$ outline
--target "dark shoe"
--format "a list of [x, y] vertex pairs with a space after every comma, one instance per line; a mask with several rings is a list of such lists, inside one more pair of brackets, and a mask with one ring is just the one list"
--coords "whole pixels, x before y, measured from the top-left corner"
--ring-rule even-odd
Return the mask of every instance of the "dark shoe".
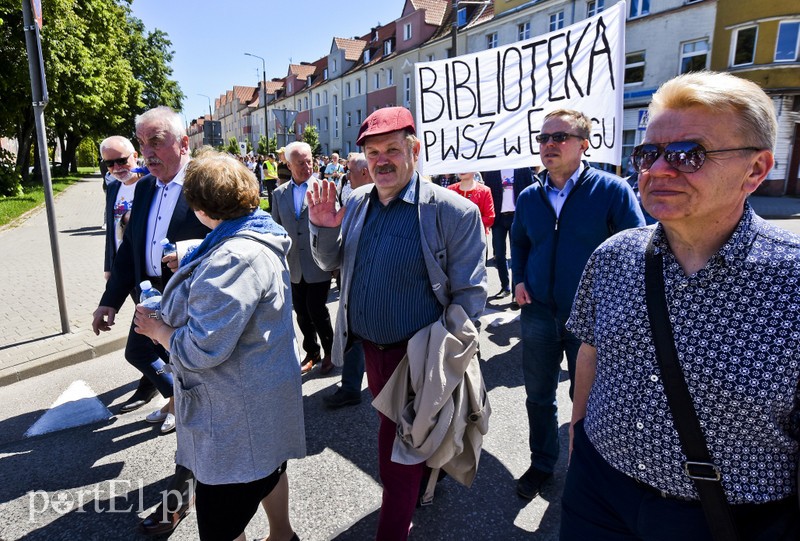
[[149, 515], [138, 524], [137, 529], [140, 533], [146, 536], [156, 536], [168, 534], [174, 531], [187, 514], [189, 509], [194, 502], [193, 498], [175, 512], [169, 513], [165, 513], [163, 502]]
[[320, 369], [320, 374], [325, 375], [329, 373], [334, 369], [334, 366], [329, 355], [322, 358], [322, 363]]
[[539, 470], [531, 466], [520, 478], [517, 482], [516, 492], [522, 499], [531, 500], [541, 493], [542, 486], [552, 479], [553, 474]]
[[511, 309], [515, 310], [519, 310], [520, 308], [520, 304], [519, 306], [518, 302], [514, 299], [513, 298], [510, 304]]
[[323, 402], [328, 409], [336, 409], [347, 406], [360, 404], [362, 400], [360, 393], [344, 391], [340, 386], [335, 393], [323, 397]]
[[319, 364], [320, 360], [319, 354], [315, 355], [307, 355], [305, 359], [301, 362], [301, 375], [305, 375], [309, 373], [318, 362]]
[[495, 298], [503, 298], [508, 296], [512, 294], [509, 288], [502, 288], [495, 296]]
[[127, 413], [133, 411], [142, 407], [151, 401], [156, 395], [158, 393], [155, 387], [142, 389], [140, 386], [126, 402], [122, 404], [118, 411], [121, 413]]

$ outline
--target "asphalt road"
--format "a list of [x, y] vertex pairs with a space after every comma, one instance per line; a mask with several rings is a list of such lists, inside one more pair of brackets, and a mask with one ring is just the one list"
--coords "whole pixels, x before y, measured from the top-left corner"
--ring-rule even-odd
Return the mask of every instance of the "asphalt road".
[[[159, 405], [155, 402], [138, 411], [86, 425], [26, 439], [24, 433], [76, 379], [84, 381], [113, 413], [134, 389], [137, 375], [119, 352], [0, 388], [0, 539], [97, 540], [142, 538], [134, 531], [138, 518], [159, 502], [173, 468], [175, 435], [159, 436], [158, 426], [144, 423], [144, 416]], [[483, 372], [493, 410], [476, 481], [469, 490], [446, 478], [438, 487], [434, 505], [416, 510], [411, 538], [416, 540], [513, 539], [557, 539], [559, 500], [566, 462], [562, 458], [555, 481], [533, 503], [522, 500], [515, 494], [515, 481], [528, 467], [527, 425], [520, 363], [519, 312], [510, 310], [505, 303], [490, 300], [481, 342]], [[364, 385], [362, 405], [335, 411], [324, 410], [320, 397], [332, 392], [339, 379], [338, 370], [325, 378], [313, 373], [303, 384], [308, 457], [289, 462], [290, 512], [294, 528], [302, 540], [372, 540], [382, 493], [377, 475], [377, 418]], [[195, 517], [191, 513], [169, 539], [192, 540], [197, 538]], [[249, 539], [268, 535], [265, 513], [260, 510], [246, 531]], [[570, 406], [563, 381], [559, 393], [562, 438], [566, 437]], [[494, 270], [490, 268], [491, 292], [498, 290]]]

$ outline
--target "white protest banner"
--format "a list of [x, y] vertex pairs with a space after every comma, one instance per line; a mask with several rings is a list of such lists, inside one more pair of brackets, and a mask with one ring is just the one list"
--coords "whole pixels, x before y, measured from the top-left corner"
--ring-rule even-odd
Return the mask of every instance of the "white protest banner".
[[425, 175], [492, 170], [540, 165], [539, 146], [535, 139], [547, 113], [558, 108], [577, 109], [592, 118], [593, 128], [585, 158], [590, 161], [617, 164], [621, 163], [623, 103], [625, 2], [619, 2], [606, 11], [560, 30], [501, 47], [444, 60], [416, 64], [416, 131], [421, 142], [420, 169]]

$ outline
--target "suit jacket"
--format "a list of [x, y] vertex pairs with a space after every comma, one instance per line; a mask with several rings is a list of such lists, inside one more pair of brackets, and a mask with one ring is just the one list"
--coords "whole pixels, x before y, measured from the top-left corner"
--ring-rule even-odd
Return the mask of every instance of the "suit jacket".
[[[156, 191], [156, 178], [152, 175], [147, 175], [138, 181], [134, 194], [134, 204], [129, 222], [124, 232], [123, 239], [113, 263], [110, 279], [106, 282], [106, 288], [100, 302], [100, 306], [109, 306], [119, 310], [128, 294], [134, 289], [138, 293], [138, 283], [147, 278], [145, 252], [148, 218], [152, 201]], [[170, 221], [167, 237], [173, 242], [192, 239], [203, 239], [211, 230], [200, 223], [181, 193]], [[165, 284], [172, 275], [171, 271], [162, 264], [162, 277]]]
[[[496, 216], [501, 215], [503, 192], [501, 170], [496, 171], [489, 171], [481, 173], [484, 181], [484, 184], [490, 188]], [[515, 204], [521, 192], [533, 183], [533, 174], [530, 167], [514, 169], [514, 176], [513, 197]]]
[[[271, 210], [273, 219], [285, 228], [292, 242], [288, 257], [288, 262], [291, 282], [297, 284], [303, 279], [308, 283], [316, 283], [328, 281], [332, 276], [330, 272], [322, 270], [313, 259], [310, 242], [309, 221], [306, 198], [303, 198], [301, 214], [299, 218], [296, 217], [293, 194], [294, 181], [290, 181], [275, 189], [273, 193], [273, 206]], [[319, 180], [312, 176], [308, 181], [308, 190], [312, 190]]]
[[116, 252], [115, 237], [114, 210], [114, 204], [121, 185], [120, 180], [115, 180], [107, 185], [106, 196], [105, 216], [106, 228], [104, 272], [110, 272], [112, 267]]

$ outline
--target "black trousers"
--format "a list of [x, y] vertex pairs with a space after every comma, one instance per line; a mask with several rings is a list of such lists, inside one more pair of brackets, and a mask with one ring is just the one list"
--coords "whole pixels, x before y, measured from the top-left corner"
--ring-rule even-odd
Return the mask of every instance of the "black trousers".
[[[700, 502], [663, 497], [653, 488], [643, 484], [620, 472], [607, 463], [590, 442], [581, 421], [575, 425], [573, 450], [563, 492], [560, 541], [622, 541], [709, 541], [711, 537]], [[731, 509], [740, 539], [744, 541], [781, 541], [796, 540], [800, 531], [800, 514], [797, 509], [798, 501], [796, 495], [771, 503], [731, 505]]]
[[326, 304], [331, 283], [331, 279], [316, 283], [308, 283], [302, 278], [298, 284], [292, 283], [293, 306], [297, 317], [297, 322], [303, 335], [302, 347], [307, 354], [315, 357], [320, 355], [320, 345], [317, 340], [318, 335], [321, 342], [321, 347], [327, 356], [331, 353], [333, 340], [333, 332], [329, 312]]
[[197, 481], [195, 506], [197, 517], [199, 536], [202, 541], [231, 541], [240, 535], [255, 514], [261, 501], [271, 493], [286, 470], [286, 461], [281, 466], [267, 477], [247, 483], [242, 483], [215, 485], [208, 485]]

